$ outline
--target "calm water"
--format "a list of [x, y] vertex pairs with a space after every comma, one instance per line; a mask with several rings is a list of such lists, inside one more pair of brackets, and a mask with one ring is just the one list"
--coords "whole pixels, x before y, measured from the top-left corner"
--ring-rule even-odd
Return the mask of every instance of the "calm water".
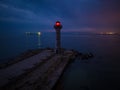
[[[120, 90], [119, 86], [120, 84], [120, 36], [114, 35], [91, 35], [76, 33], [62, 33], [62, 47], [69, 49], [74, 49], [84, 53], [91, 52], [95, 55], [95, 58], [85, 61], [76, 60], [71, 64], [68, 67], [62, 77], [61, 82], [60, 84], [63, 90], [107, 90], [105, 89], [112, 90]], [[25, 51], [29, 49], [41, 48], [48, 47], [55, 47], [55, 33], [42, 33], [42, 35], [40, 37], [36, 35], [27, 35], [23, 33], [19, 33], [21, 34], [9, 35], [8, 36], [6, 35], [1, 37], [0, 40], [1, 44], [0, 51], [0, 62], [6, 62], [8, 58], [10, 58], [16, 56]]]

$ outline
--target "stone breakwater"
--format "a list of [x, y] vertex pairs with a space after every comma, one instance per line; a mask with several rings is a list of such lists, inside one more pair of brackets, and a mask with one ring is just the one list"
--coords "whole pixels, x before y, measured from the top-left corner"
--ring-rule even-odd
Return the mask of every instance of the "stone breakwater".
[[68, 50], [63, 50], [63, 53], [61, 55], [55, 54], [53, 49], [44, 49], [39, 51], [41, 52], [30, 55], [27, 55], [27, 57], [24, 56], [23, 59], [16, 60], [11, 63], [10, 62], [6, 65], [2, 65], [0, 69], [0, 90], [25, 90], [23, 89], [30, 90], [48, 90], [52, 89], [55, 84], [59, 78], [64, 69], [70, 60], [75, 58], [75, 52]]
[[[26, 52], [23, 57], [19, 59], [15, 60], [13, 60], [11, 64], [10, 62], [6, 65], [1, 65], [0, 72], [0, 90], [52, 90], [52, 88], [53, 88], [60, 77], [68, 63], [72, 60], [79, 56], [79, 59], [81, 56], [81, 59], [86, 56], [89, 57], [89, 55], [82, 54], [73, 50], [67, 50], [63, 49], [61, 54], [56, 54], [54, 53], [54, 49], [47, 48], [47, 49], [38, 50], [33, 53], [29, 55], [28, 56]], [[29, 54], [31, 52], [30, 50]], [[91, 55], [90, 56], [91, 58]]]

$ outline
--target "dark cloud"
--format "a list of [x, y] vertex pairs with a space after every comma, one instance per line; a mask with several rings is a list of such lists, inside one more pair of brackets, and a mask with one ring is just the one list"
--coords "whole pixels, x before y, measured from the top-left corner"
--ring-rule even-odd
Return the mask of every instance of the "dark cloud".
[[0, 3], [0, 12], [2, 12], [2, 14], [0, 14], [0, 23], [4, 23], [0, 28], [4, 29], [4, 25], [6, 22], [9, 28], [12, 22], [12, 27], [18, 28], [18, 29], [23, 26], [23, 30], [26, 29], [30, 29], [30, 28], [35, 30], [35, 28], [48, 30], [51, 30], [53, 25], [56, 20], [60, 20], [63, 23], [65, 32], [66, 31], [69, 30], [74, 30], [81, 31], [86, 29], [88, 31], [93, 29], [93, 31], [98, 30], [109, 30], [105, 28], [108, 28], [114, 30], [119, 31], [120, 27], [120, 6], [119, 4], [120, 0], [56, 0], [58, 1], [54, 0], [1, 0]]

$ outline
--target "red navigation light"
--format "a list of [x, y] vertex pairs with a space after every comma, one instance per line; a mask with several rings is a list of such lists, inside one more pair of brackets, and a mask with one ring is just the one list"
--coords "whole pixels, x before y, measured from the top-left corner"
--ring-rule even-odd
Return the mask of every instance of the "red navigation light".
[[60, 22], [56, 22], [56, 26], [60, 26]]
[[62, 26], [60, 21], [56, 21], [55, 25], [54, 26], [55, 29], [58, 30], [62, 29]]

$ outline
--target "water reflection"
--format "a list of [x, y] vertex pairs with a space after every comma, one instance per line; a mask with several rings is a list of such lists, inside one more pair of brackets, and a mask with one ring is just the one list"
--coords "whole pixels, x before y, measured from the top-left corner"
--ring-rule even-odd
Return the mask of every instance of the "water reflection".
[[30, 32], [26, 32], [26, 48], [30, 49], [33, 48], [42, 48], [41, 37], [41, 32], [32, 33]]
[[41, 35], [38, 35], [38, 48], [42, 48], [41, 39]]

